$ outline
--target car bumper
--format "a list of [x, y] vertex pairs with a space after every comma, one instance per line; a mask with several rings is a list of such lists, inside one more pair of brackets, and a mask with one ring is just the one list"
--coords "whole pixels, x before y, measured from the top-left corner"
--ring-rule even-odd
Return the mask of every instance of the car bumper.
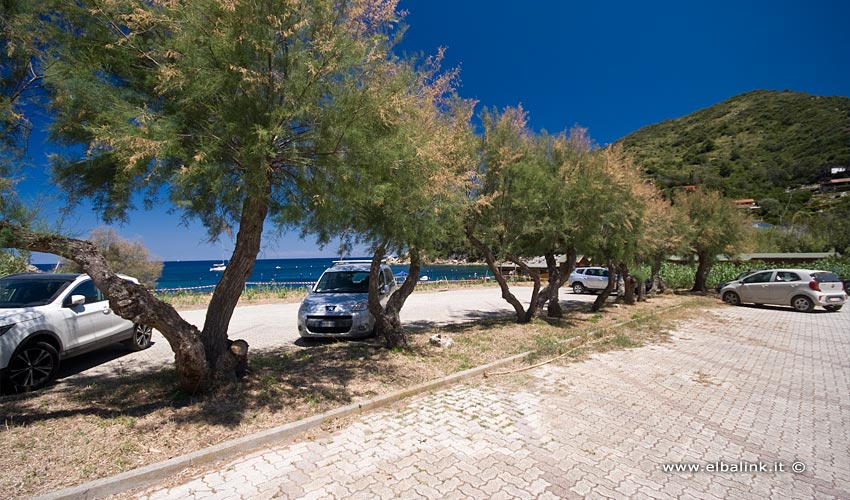
[[374, 330], [374, 319], [367, 311], [345, 315], [325, 315], [299, 314], [298, 321], [298, 333], [303, 338], [354, 338], [370, 336]]
[[818, 294], [814, 297], [816, 303], [821, 306], [837, 306], [845, 304], [847, 302], [848, 298], [846, 294]]

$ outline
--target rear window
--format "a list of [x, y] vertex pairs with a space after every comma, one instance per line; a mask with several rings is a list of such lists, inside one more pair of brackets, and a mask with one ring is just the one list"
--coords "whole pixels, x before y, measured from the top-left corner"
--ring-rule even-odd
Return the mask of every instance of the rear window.
[[815, 273], [812, 273], [812, 277], [816, 282], [820, 283], [837, 282], [841, 282], [841, 280], [836, 274], [829, 272], [819, 272]]

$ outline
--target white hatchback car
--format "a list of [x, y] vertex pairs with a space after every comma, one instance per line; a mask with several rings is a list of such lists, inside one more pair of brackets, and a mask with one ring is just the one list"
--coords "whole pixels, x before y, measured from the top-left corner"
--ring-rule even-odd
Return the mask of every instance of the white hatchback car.
[[[0, 278], [0, 381], [5, 386], [9, 385], [17, 391], [26, 391], [41, 388], [55, 377], [60, 361], [122, 340], [132, 351], [146, 349], [151, 343], [151, 327], [137, 325], [114, 314], [107, 300], [86, 274], [46, 274], [28, 273], [10, 275]], [[134, 278], [121, 276], [126, 279], [138, 283]]]
[[796, 269], [776, 269], [756, 272], [738, 280], [730, 282], [720, 290], [720, 296], [727, 304], [738, 305], [743, 303], [789, 305], [802, 312], [810, 312], [818, 305], [831, 312], [838, 311], [848, 299], [839, 276], [827, 271]]

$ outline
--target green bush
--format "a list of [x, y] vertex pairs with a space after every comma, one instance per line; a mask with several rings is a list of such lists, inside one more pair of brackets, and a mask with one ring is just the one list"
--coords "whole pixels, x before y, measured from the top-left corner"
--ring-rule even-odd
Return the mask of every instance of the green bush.
[[[815, 269], [833, 272], [843, 279], [850, 279], [850, 257], [834, 257], [810, 263], [770, 263], [758, 261], [750, 261], [741, 263], [727, 262], [716, 262], [707, 276], [706, 285], [709, 289], [713, 289], [718, 283], [731, 281], [740, 273], [747, 270], [785, 268], [794, 268]], [[697, 264], [688, 264], [664, 263], [661, 269], [661, 276], [667, 287], [675, 289], [685, 289], [693, 287]]]

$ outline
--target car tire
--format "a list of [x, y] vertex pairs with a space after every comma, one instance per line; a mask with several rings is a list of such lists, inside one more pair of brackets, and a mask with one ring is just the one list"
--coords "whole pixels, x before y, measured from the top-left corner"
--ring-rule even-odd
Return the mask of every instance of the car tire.
[[814, 308], [814, 304], [812, 300], [807, 297], [802, 295], [799, 295], [792, 298], [791, 303], [792, 307], [796, 310], [800, 312], [811, 312]]
[[573, 293], [576, 294], [582, 294], [586, 292], [586, 289], [582, 283], [575, 283], [572, 285]]
[[829, 305], [823, 307], [829, 312], [834, 312], [839, 311], [842, 307], [842, 305]]
[[737, 306], [741, 305], [741, 301], [740, 296], [736, 292], [728, 291], [722, 297], [724, 302], [730, 305]]
[[151, 346], [152, 327], [140, 324], [134, 324], [133, 329], [133, 334], [131, 338], [126, 340], [125, 344], [130, 350], [135, 352], [144, 350]]
[[50, 343], [40, 341], [28, 343], [18, 350], [9, 361], [8, 370], [8, 379], [17, 392], [26, 392], [39, 389], [48, 384], [55, 376], [59, 366], [59, 353]]

